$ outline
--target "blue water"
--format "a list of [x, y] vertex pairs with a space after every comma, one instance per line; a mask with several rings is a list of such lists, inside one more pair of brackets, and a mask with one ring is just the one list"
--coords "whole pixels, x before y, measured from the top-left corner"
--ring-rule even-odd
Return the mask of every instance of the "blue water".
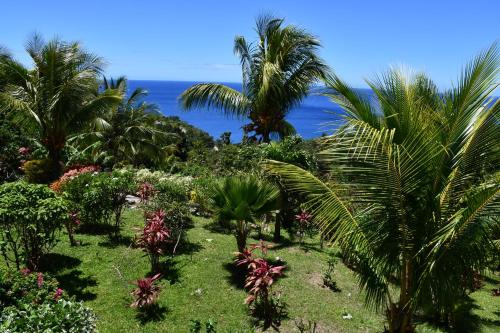
[[[215, 138], [219, 138], [222, 133], [228, 131], [232, 133], [231, 137], [232, 141], [236, 142], [241, 140], [243, 133], [241, 127], [249, 121], [245, 119], [229, 118], [216, 110], [209, 110], [205, 109], [186, 111], [181, 110], [178, 99], [180, 94], [196, 82], [160, 81], [149, 81], [129, 80], [129, 87], [130, 90], [140, 87], [148, 90], [149, 94], [145, 100], [148, 102], [158, 105], [162, 114], [166, 116], [177, 116], [181, 119], [193, 125], [206, 131]], [[292, 110], [288, 115], [287, 119], [295, 128], [298, 133], [304, 138], [314, 138], [320, 136], [324, 133], [331, 133], [342, 121], [340, 116], [341, 110], [339, 106], [329, 101], [327, 97], [316, 95], [311, 95], [302, 101], [300, 106]], [[240, 89], [241, 85], [234, 83], [226, 84], [236, 89]]]

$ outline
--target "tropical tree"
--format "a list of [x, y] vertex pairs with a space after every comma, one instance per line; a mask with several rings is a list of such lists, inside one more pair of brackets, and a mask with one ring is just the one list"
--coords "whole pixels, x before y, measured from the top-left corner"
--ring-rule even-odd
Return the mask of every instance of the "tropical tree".
[[500, 101], [490, 97], [497, 87], [500, 68], [499, 46], [495, 45], [481, 53], [465, 67], [455, 88], [440, 94], [434, 83], [423, 74], [416, 74], [400, 69], [393, 69], [368, 83], [374, 94], [376, 103], [361, 95], [333, 74], [325, 82], [331, 90], [325, 94], [344, 108], [346, 115], [345, 124], [332, 135], [324, 139], [324, 149], [320, 155], [323, 163], [331, 168], [332, 179], [323, 181], [297, 166], [274, 161], [266, 162], [265, 167], [271, 173], [279, 176], [290, 190], [302, 192], [308, 197], [305, 207], [325, 234], [331, 236], [340, 246], [347, 260], [354, 266], [368, 303], [386, 310], [390, 332], [413, 332], [415, 311], [429, 309], [444, 319], [465, 296], [475, 273], [483, 269], [492, 253], [496, 253], [493, 230], [498, 227], [500, 211], [500, 149]]
[[120, 103], [122, 97], [119, 91], [111, 89], [99, 91], [98, 76], [102, 73], [103, 60], [99, 57], [82, 49], [79, 43], [73, 42], [64, 42], [56, 38], [46, 43], [40, 36], [36, 35], [26, 43], [26, 49], [33, 63], [33, 69], [28, 69], [19, 62], [5, 56], [0, 57], [0, 82], [6, 82], [0, 89], [0, 106], [33, 130], [38, 139], [47, 150], [48, 157], [57, 169], [61, 158], [61, 153], [66, 143], [68, 136], [81, 130], [93, 122], [102, 122], [103, 117], [113, 105]]
[[147, 91], [141, 88], [137, 88], [127, 95], [128, 86], [126, 77], [120, 77], [116, 79], [103, 79], [102, 89], [120, 92], [124, 97], [120, 104], [116, 105], [102, 122], [96, 123], [88, 130], [74, 137], [72, 141], [84, 151], [88, 150], [95, 160], [112, 165], [119, 162], [134, 164], [153, 164], [160, 163], [168, 151], [167, 139], [177, 137], [161, 129], [158, 122], [160, 117], [157, 106], [143, 101], [143, 98], [147, 96]]
[[249, 224], [271, 211], [279, 208], [279, 189], [273, 185], [265, 181], [249, 175], [250, 176], [235, 176], [226, 178], [211, 189], [210, 198], [211, 203], [218, 218], [228, 221], [236, 221], [235, 235], [239, 252], [243, 252], [246, 246], [246, 241], [249, 231]]
[[293, 25], [283, 26], [284, 20], [267, 16], [261, 16], [257, 19], [256, 26], [258, 37], [256, 44], [248, 43], [243, 36], [236, 36], [234, 43], [234, 52], [240, 59], [243, 77], [242, 92], [222, 84], [206, 83], [193, 85], [180, 96], [183, 108], [187, 110], [200, 107], [212, 107], [223, 110], [226, 114], [250, 119], [250, 123], [244, 126], [245, 133], [253, 133], [253, 137], [257, 137], [264, 142], [269, 142], [272, 135], [284, 136], [295, 133], [293, 126], [285, 120], [292, 107], [296, 106], [307, 94], [312, 84], [325, 75], [327, 67], [317, 54], [320, 43], [313, 35]]

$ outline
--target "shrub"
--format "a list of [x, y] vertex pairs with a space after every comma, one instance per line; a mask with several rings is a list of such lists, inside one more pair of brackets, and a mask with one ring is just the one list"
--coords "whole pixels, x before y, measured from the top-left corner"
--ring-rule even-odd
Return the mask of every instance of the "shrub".
[[39, 266], [40, 258], [54, 246], [56, 242], [55, 234], [68, 219], [68, 202], [57, 195], [46, 186], [42, 185], [29, 184], [21, 181], [0, 185], [0, 230], [2, 245], [0, 249], [7, 264], [11, 261], [16, 263], [18, 270], [22, 261], [29, 269], [36, 270]]
[[34, 332], [67, 333], [88, 333], [97, 332], [96, 323], [97, 319], [90, 309], [84, 306], [82, 302], [69, 301], [64, 299], [61, 299], [56, 302], [41, 304], [43, 305], [27, 304], [19, 308], [10, 307], [3, 310], [0, 316], [0, 331], [5, 332], [17, 333]]
[[42, 304], [54, 301], [54, 296], [58, 288], [58, 282], [50, 276], [39, 272], [33, 272], [26, 268], [19, 271], [8, 270], [6, 271], [0, 271], [0, 307], [7, 307], [11, 306], [19, 308], [26, 304]]
[[156, 195], [157, 191], [155, 187], [150, 183], [148, 182], [143, 182], [145, 183], [141, 183], [138, 187], [137, 193], [136, 193], [142, 203], [144, 203], [148, 201], [154, 197]]
[[37, 159], [35, 160], [31, 160], [26, 162], [22, 165], [22, 169], [26, 177], [26, 180], [31, 183], [46, 184], [58, 178], [59, 174], [60, 166], [53, 164], [56, 163], [48, 159]]
[[335, 257], [331, 256], [330, 256], [327, 262], [327, 269], [323, 275], [323, 285], [331, 290], [336, 292], [340, 291], [340, 290], [337, 285], [335, 280], [333, 278], [333, 274], [337, 261]]
[[311, 225], [312, 215], [307, 212], [308, 211], [302, 210], [299, 214], [295, 215], [295, 220], [297, 221], [298, 225], [299, 232], [300, 244], [302, 244], [305, 233], [310, 229]]
[[63, 183], [61, 187], [65, 197], [73, 202], [78, 211], [80, 220], [85, 224], [111, 224], [113, 227], [110, 236], [118, 237], [122, 220], [121, 216], [126, 203], [126, 196], [130, 193], [135, 193], [135, 185], [132, 172], [125, 170], [118, 170], [113, 172], [91, 173], [81, 173], [74, 177]]
[[157, 284], [157, 280], [162, 276], [159, 274], [157, 274], [152, 277], [142, 278], [144, 279], [138, 279], [136, 283], [137, 288], [133, 290], [131, 294], [134, 298], [134, 302], [129, 306], [136, 308], [146, 309], [156, 304], [158, 298], [160, 293], [161, 289]]
[[136, 242], [137, 246], [145, 251], [149, 256], [151, 264], [151, 270], [156, 273], [159, 269], [159, 257], [164, 253], [166, 245], [170, 240], [171, 234], [171, 230], [165, 226], [164, 220], [165, 218], [165, 214], [163, 210], [159, 210], [148, 216], [145, 227]]
[[7, 181], [13, 181], [19, 178], [21, 174], [20, 166], [21, 166], [23, 160], [27, 159], [29, 154], [26, 150], [21, 150], [21, 148], [25, 148], [29, 146], [29, 142], [16, 124], [8, 119], [4, 114], [0, 112], [0, 183]]

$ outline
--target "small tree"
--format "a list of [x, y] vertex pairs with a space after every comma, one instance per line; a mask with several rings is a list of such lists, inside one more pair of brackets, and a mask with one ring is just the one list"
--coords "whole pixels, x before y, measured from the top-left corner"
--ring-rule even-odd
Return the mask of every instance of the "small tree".
[[51, 249], [56, 243], [55, 234], [69, 218], [67, 201], [59, 197], [45, 185], [30, 184], [21, 181], [12, 183], [7, 183], [0, 186], [0, 233], [3, 246], [1, 248], [2, 254], [7, 263], [14, 262], [18, 270], [23, 262], [31, 270], [38, 270], [41, 257]]

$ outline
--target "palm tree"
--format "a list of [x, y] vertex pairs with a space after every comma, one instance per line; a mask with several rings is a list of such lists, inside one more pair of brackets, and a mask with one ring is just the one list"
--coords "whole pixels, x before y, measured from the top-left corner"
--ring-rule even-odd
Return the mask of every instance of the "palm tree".
[[324, 234], [329, 235], [339, 244], [347, 260], [353, 263], [368, 303], [386, 310], [390, 332], [410, 332], [414, 330], [413, 316], [416, 310], [433, 309], [440, 315], [447, 314], [463, 298], [474, 273], [484, 268], [489, 255], [498, 251], [493, 242], [493, 229], [497, 227], [500, 210], [500, 149], [500, 101], [492, 99], [491, 95], [497, 87], [500, 61], [498, 44], [494, 44], [465, 67], [456, 87], [440, 94], [433, 82], [423, 74], [412, 74], [400, 69], [394, 69], [368, 83], [378, 103], [372, 103], [333, 74], [325, 82], [331, 90], [328, 95], [346, 111], [346, 124], [324, 141], [324, 151], [320, 154], [323, 164], [330, 166], [334, 178], [325, 182], [296, 166], [274, 161], [266, 162], [265, 167], [271, 173], [279, 176], [290, 190], [303, 192], [307, 197], [306, 209], [310, 210]]
[[167, 139], [176, 136], [160, 129], [157, 123], [159, 115], [157, 106], [141, 100], [147, 95], [147, 91], [138, 87], [127, 96], [127, 79], [119, 76], [116, 80], [103, 78], [103, 90], [118, 90], [124, 97], [121, 103], [115, 106], [107, 118], [102, 123], [97, 123], [89, 130], [73, 138], [76, 143], [85, 150], [89, 149], [96, 160], [103, 160], [103, 164], [113, 164], [119, 162], [124, 162], [136, 165], [144, 163], [151, 164], [161, 162], [167, 151]]
[[0, 88], [0, 104], [4, 110], [12, 114], [35, 132], [42, 145], [47, 149], [49, 158], [57, 168], [61, 159], [61, 153], [66, 143], [68, 136], [81, 130], [93, 122], [99, 122], [112, 106], [120, 103], [122, 97], [118, 91], [109, 89], [99, 93], [98, 77], [102, 71], [103, 62], [101, 58], [82, 49], [79, 43], [73, 42], [64, 42], [56, 38], [46, 43], [40, 36], [36, 35], [26, 45], [26, 49], [33, 62], [33, 68], [29, 69], [9, 57], [0, 57], [0, 82], [8, 82]]
[[307, 94], [312, 84], [325, 75], [327, 67], [317, 54], [320, 43], [314, 36], [296, 26], [290, 25], [283, 27], [284, 20], [266, 16], [262, 16], [257, 19], [256, 26], [258, 37], [256, 44], [248, 43], [243, 36], [236, 36], [234, 43], [234, 52], [240, 59], [243, 76], [242, 92], [221, 84], [207, 83], [197, 84], [184, 91], [180, 98], [184, 109], [188, 110], [199, 107], [213, 107], [221, 110], [227, 114], [249, 119], [250, 123], [244, 126], [245, 133], [254, 132], [254, 137], [258, 137], [264, 142], [269, 142], [272, 135], [284, 136], [295, 133], [293, 126], [286, 121], [286, 117], [292, 107], [296, 106]]
[[236, 221], [235, 235], [238, 249], [241, 253], [246, 246], [246, 241], [249, 231], [249, 223], [253, 222], [267, 213], [279, 207], [279, 189], [273, 185], [269, 183], [259, 179], [254, 176], [236, 176], [226, 178], [220, 183], [213, 187], [210, 196], [210, 200], [218, 218], [228, 221]]

